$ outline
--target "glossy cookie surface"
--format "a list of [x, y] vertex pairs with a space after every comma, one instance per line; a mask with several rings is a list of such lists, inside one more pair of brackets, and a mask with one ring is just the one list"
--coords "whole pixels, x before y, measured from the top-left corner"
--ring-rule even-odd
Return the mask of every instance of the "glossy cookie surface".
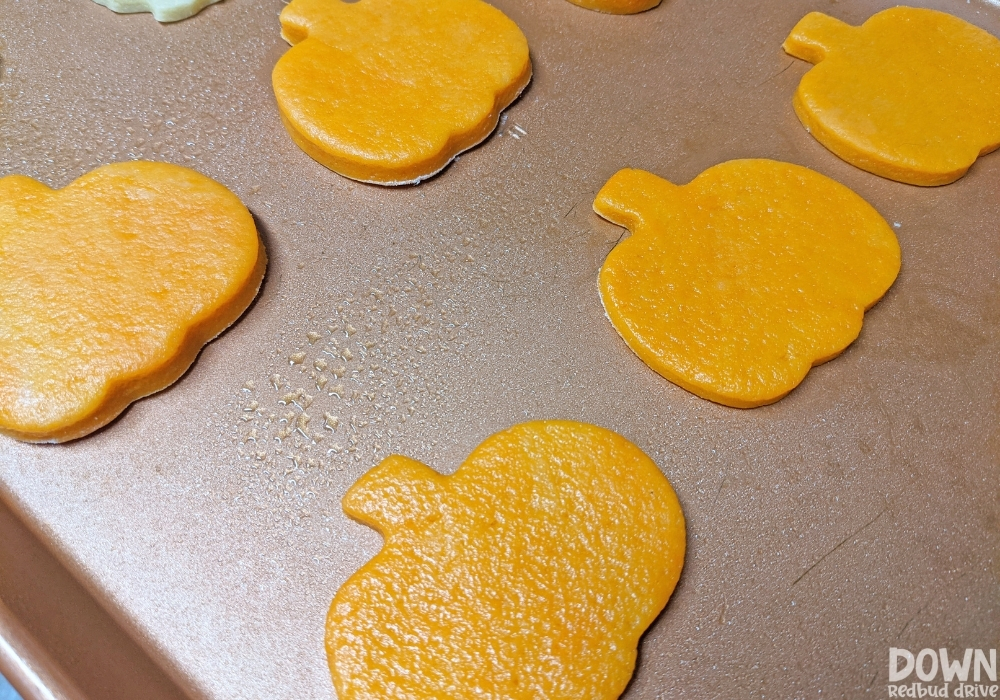
[[207, 177], [180, 166], [142, 161], [102, 166], [57, 191], [25, 176], [11, 175], [0, 181], [0, 431], [23, 440], [57, 442], [80, 437], [108, 423], [132, 401], [168, 386], [188, 368], [204, 344], [237, 319], [255, 297], [265, 269], [266, 256], [250, 213], [229, 190]]
[[599, 274], [601, 299], [612, 324], [634, 352], [662, 376], [701, 397], [733, 407], [753, 407], [777, 401], [801, 382], [810, 368], [837, 356], [859, 335], [865, 310], [879, 300], [895, 279], [900, 266], [900, 247], [890, 227], [869, 204], [845, 187], [804, 167], [767, 160], [729, 161], [706, 170], [687, 185], [678, 186], [642, 170], [621, 170], [598, 193], [593, 207], [599, 215], [630, 230], [633, 234], [610, 252]]
[[277, 103], [285, 125], [294, 141], [310, 156], [336, 172], [357, 180], [388, 185], [413, 183], [439, 172], [459, 153], [479, 143], [495, 128], [501, 111], [517, 97], [531, 79], [531, 65], [526, 38], [510, 18], [481, 0], [361, 0], [353, 4], [334, 0], [293, 0], [281, 13], [282, 36], [294, 45], [276, 64], [272, 77]]
[[329, 611], [326, 641], [331, 670], [340, 699], [476, 697], [613, 699], [619, 696], [633, 673], [639, 637], [668, 601], [682, 570], [686, 540], [683, 514], [672, 487], [653, 462], [633, 444], [609, 430], [570, 421], [539, 421], [522, 424], [492, 436], [475, 449], [453, 476], [443, 476], [409, 457], [391, 456], [359, 480], [344, 497], [345, 513], [384, 533], [384, 549], [340, 588]]
[[784, 43], [785, 52], [817, 65], [802, 78], [792, 103], [801, 121], [823, 145], [851, 164], [878, 175], [909, 184], [929, 186], [950, 183], [964, 175], [977, 158], [1000, 147], [1000, 40], [983, 30], [947, 13], [897, 6], [874, 15], [858, 28], [816, 11], [801, 19]]

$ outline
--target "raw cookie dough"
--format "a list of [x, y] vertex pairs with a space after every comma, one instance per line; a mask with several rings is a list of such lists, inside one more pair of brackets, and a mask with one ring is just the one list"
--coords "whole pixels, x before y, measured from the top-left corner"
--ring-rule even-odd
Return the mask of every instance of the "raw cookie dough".
[[443, 476], [409, 457], [391, 456], [361, 478], [344, 496], [344, 512], [384, 534], [382, 550], [343, 585], [334, 598], [327, 620], [326, 646], [339, 700], [382, 698], [494, 698], [612, 700], [620, 695], [633, 673], [639, 637], [662, 610], [676, 585], [683, 565], [686, 539], [683, 513], [671, 485], [650, 459], [632, 443], [605, 428], [569, 421], [540, 421], [521, 424], [491, 437], [474, 450], [453, 476]]
[[273, 71], [273, 85], [281, 116], [291, 137], [308, 155], [336, 172], [356, 180], [387, 185], [413, 184], [440, 171], [459, 153], [483, 141], [496, 126], [500, 112], [514, 100], [527, 85], [532, 74], [527, 41], [517, 26], [498, 10], [479, 0], [363, 0], [353, 3], [330, 0], [294, 0], [281, 12], [282, 36], [294, 46], [279, 60]]
[[151, 12], [156, 20], [163, 22], [173, 22], [193, 16], [207, 6], [220, 0], [93, 0], [96, 2], [118, 13], [130, 13]]
[[57, 191], [25, 176], [13, 175], [0, 179], [0, 432], [28, 442], [60, 442], [86, 435], [111, 421], [132, 401], [167, 387], [187, 370], [204, 344], [236, 320], [255, 297], [266, 266], [266, 256], [250, 213], [230, 190], [197, 172], [175, 165], [139, 161], [102, 166]]
[[809, 13], [798, 23], [784, 43], [786, 53], [817, 65], [802, 78], [793, 100], [796, 113], [808, 130], [827, 148], [851, 164], [878, 175], [909, 184], [926, 186], [947, 184], [960, 178], [977, 159], [1000, 145], [1000, 39], [954, 16], [932, 10], [897, 7], [876, 14], [858, 28], [817, 12]]
[[632, 14], [642, 12], [650, 9], [659, 5], [661, 0], [569, 0], [570, 2], [584, 8], [611, 14]]
[[811, 367], [836, 357], [859, 335], [865, 310], [875, 304], [892, 284], [900, 268], [900, 249], [895, 235], [879, 214], [853, 191], [804, 167], [767, 160], [736, 160], [713, 166], [682, 187], [641, 170], [620, 170], [599, 192], [593, 206], [598, 214], [633, 233], [610, 252], [599, 274], [600, 295], [609, 319], [630, 348], [653, 369], [676, 384], [704, 398], [733, 407], [750, 408], [779, 400], [802, 381]]

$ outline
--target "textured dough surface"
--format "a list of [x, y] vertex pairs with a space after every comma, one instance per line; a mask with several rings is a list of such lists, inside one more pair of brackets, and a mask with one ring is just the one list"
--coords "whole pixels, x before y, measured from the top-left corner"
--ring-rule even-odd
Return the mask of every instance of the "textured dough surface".
[[294, 46], [275, 64], [272, 79], [279, 110], [290, 136], [307, 154], [336, 172], [356, 180], [387, 185], [413, 183], [439, 172], [459, 153], [479, 143], [496, 127], [500, 112], [516, 98], [531, 79], [531, 66], [527, 42], [519, 28], [503, 13], [480, 0], [361, 0], [353, 4], [334, 0], [293, 0], [281, 13], [282, 36]]
[[58, 191], [18, 174], [0, 179], [0, 431], [23, 440], [56, 442], [80, 437], [108, 423], [132, 401], [168, 386], [190, 366], [202, 346], [238, 318], [256, 295], [267, 260], [252, 217], [236, 196], [217, 182], [186, 168], [163, 163], [135, 162], [101, 166]]
[[611, 14], [632, 14], [642, 12], [650, 9], [659, 5], [661, 0], [569, 0], [570, 2], [584, 8]]
[[901, 266], [898, 240], [881, 216], [853, 191], [807, 168], [768, 160], [736, 160], [712, 167], [682, 187], [640, 170], [621, 170], [599, 191], [593, 207], [598, 214], [633, 233], [609, 254], [598, 276], [602, 301], [613, 326], [642, 360], [667, 379], [704, 398], [733, 407], [753, 407], [777, 401], [802, 381], [809, 369], [838, 355], [860, 334], [864, 312], [889, 289]]
[[910, 184], [928, 186], [947, 184], [963, 176], [978, 157], [1000, 147], [1000, 40], [981, 29], [947, 13], [899, 6], [874, 15], [858, 28], [817, 12], [806, 15], [795, 27], [783, 45], [786, 53], [817, 65], [802, 78], [792, 103], [802, 123], [824, 146], [849, 163], [880, 176]]
[[618, 698], [632, 674], [640, 635], [663, 609], [681, 574], [686, 542], [683, 513], [672, 487], [653, 462], [633, 444], [609, 430], [568, 420], [524, 423], [490, 437], [473, 451], [453, 476], [446, 477], [407, 457], [391, 456], [360, 479], [344, 496], [344, 512], [384, 533], [385, 547], [339, 589], [328, 614], [326, 641], [331, 670], [340, 699], [494, 698], [590, 700]]
[[193, 16], [207, 6], [220, 0], [93, 0], [99, 4], [119, 13], [131, 13], [150, 12], [157, 21], [164, 22], [175, 22]]

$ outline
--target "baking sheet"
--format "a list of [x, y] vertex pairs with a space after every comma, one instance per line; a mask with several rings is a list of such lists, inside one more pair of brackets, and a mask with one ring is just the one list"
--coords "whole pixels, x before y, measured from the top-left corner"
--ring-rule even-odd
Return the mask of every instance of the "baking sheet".
[[[956, 184], [928, 190], [879, 179], [839, 161], [805, 133], [792, 112], [791, 94], [808, 65], [785, 56], [779, 45], [805, 12], [819, 9], [854, 24], [893, 3], [862, 0], [669, 0], [644, 15], [618, 18], [584, 10], [562, 0], [495, 0], [530, 40], [535, 79], [490, 139], [421, 186], [389, 189], [352, 183], [308, 159], [286, 136], [273, 101], [269, 72], [286, 47], [279, 35], [280, 0], [225, 0], [178, 24], [159, 25], [148, 15], [118, 16], [87, 0], [0, 0], [0, 174], [22, 173], [59, 187], [103, 163], [142, 158], [189, 165], [231, 187], [254, 212], [272, 260], [260, 297], [239, 323], [205, 349], [192, 369], [171, 389], [137, 403], [106, 430], [64, 446], [30, 446], [0, 437], [0, 493], [191, 695], [206, 698], [332, 698], [322, 639], [325, 612], [338, 586], [380, 547], [379, 535], [343, 517], [338, 503], [349, 485], [384, 456], [399, 451], [449, 473], [487, 435], [529, 418], [586, 420], [620, 432], [648, 453], [672, 481], [689, 519], [689, 552], [679, 588], [641, 644], [638, 670], [625, 698], [886, 696], [888, 648], [997, 648], [1000, 612], [997, 390], [1000, 154], [984, 157]], [[659, 378], [629, 351], [602, 314], [596, 271], [623, 232], [590, 212], [594, 194], [619, 167], [640, 167], [682, 184], [713, 164], [738, 157], [769, 157], [808, 166], [854, 189], [894, 225], [904, 254], [901, 275], [884, 300], [867, 314], [861, 337], [839, 359], [813, 370], [800, 387], [776, 405], [743, 412], [705, 402]], [[1000, 36], [1000, 6], [977, 0], [919, 3], [958, 15]], [[320, 391], [311, 375], [316, 358], [346, 371]], [[310, 424], [282, 439], [287, 414], [295, 422], [309, 395]], [[336, 432], [321, 429], [325, 412], [341, 420]]]

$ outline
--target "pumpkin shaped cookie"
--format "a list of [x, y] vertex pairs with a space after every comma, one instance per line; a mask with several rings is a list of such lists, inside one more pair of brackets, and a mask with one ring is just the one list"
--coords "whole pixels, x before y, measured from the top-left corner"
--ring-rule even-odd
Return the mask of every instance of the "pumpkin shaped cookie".
[[220, 0], [93, 0], [117, 13], [133, 13], [150, 12], [158, 22], [172, 22], [181, 20], [192, 16], [211, 4], [218, 2]]
[[620, 170], [599, 192], [593, 206], [599, 215], [630, 230], [632, 235], [612, 250], [599, 273], [600, 293], [608, 318], [631, 349], [649, 366], [674, 383], [706, 399], [734, 407], [753, 407], [778, 401], [802, 381], [811, 367], [836, 357], [859, 335], [865, 310], [875, 304], [893, 283], [900, 266], [900, 249], [893, 231], [875, 210], [851, 190], [807, 168], [768, 160], [735, 160], [712, 167], [681, 187], [642, 170]]
[[795, 112], [807, 129], [828, 149], [851, 164], [878, 175], [909, 184], [927, 186], [948, 184], [963, 176], [976, 159], [1000, 146], [1000, 40], [983, 30], [947, 13], [898, 6], [872, 16], [858, 28], [817, 12], [809, 13], [798, 23], [784, 43], [786, 53], [817, 65], [802, 78], [793, 100]]
[[641, 450], [617, 434], [595, 426], [568, 421], [538, 421], [519, 425], [491, 437], [474, 450], [453, 476], [442, 476], [415, 460], [392, 455], [360, 479], [344, 496], [345, 513], [381, 531], [386, 541], [381, 551], [343, 585], [334, 598], [327, 620], [326, 643], [330, 666], [340, 700], [379, 698], [494, 698], [611, 700], [619, 696], [632, 674], [640, 635], [662, 610], [676, 585], [683, 565], [686, 538], [683, 513], [669, 482]]
[[250, 213], [227, 188], [187, 168], [161, 163], [133, 162], [102, 166], [58, 191], [18, 174], [0, 179], [0, 431], [22, 440], [58, 442], [83, 436], [110, 422], [132, 401], [171, 385], [190, 366], [203, 345], [236, 320], [255, 297], [267, 260]]
[[281, 12], [282, 36], [294, 45], [273, 68], [273, 86], [281, 116], [291, 137], [307, 154], [336, 172], [356, 180], [387, 185], [415, 183], [440, 171], [459, 153], [479, 143], [496, 127], [500, 112], [518, 96], [531, 79], [531, 66], [526, 39], [516, 25], [498, 10], [480, 0], [361, 0], [353, 4], [336, 0], [294, 0]]

